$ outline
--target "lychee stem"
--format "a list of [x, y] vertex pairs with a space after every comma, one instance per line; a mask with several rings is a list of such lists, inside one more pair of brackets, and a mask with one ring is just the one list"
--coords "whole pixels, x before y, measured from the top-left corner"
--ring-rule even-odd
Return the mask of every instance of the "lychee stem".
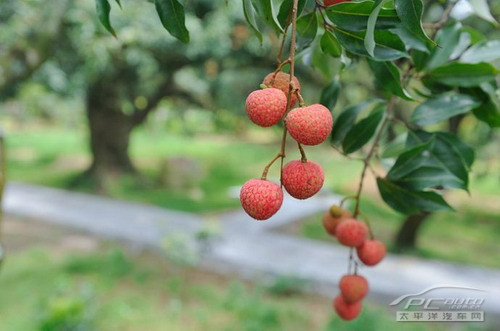
[[261, 177], [262, 180], [266, 180], [267, 179], [267, 175], [269, 170], [272, 165], [278, 158], [282, 158], [282, 153], [278, 153], [265, 167]]
[[307, 162], [307, 158], [304, 150], [302, 146], [299, 142], [297, 142], [299, 150], [301, 154], [301, 162], [305, 163]]
[[360, 211], [359, 210], [359, 214], [364, 217], [363, 218], [363, 219], [367, 225], [369, 232], [370, 239], [373, 240], [375, 238], [371, 227], [371, 224], [367, 215]]

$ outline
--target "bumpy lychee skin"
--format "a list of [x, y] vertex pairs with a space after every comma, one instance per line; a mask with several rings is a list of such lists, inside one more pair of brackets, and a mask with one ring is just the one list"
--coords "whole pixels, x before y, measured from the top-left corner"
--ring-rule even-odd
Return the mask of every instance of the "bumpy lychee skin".
[[357, 302], [361, 300], [365, 297], [368, 292], [369, 287], [367, 280], [363, 276], [357, 275], [344, 275], [339, 282], [339, 286], [343, 300], [347, 303], [351, 304]]
[[333, 119], [329, 110], [321, 104], [315, 104], [310, 106], [296, 108], [289, 112], [285, 120], [287, 128], [293, 138], [298, 142], [305, 145], [316, 145], [326, 140], [332, 129]]
[[346, 246], [351, 247], [358, 247], [362, 245], [367, 238], [368, 234], [368, 228], [364, 223], [351, 218], [342, 222], [337, 226], [336, 231], [336, 236], [340, 243]]
[[278, 123], [286, 112], [287, 98], [281, 90], [274, 88], [267, 88], [265, 89], [253, 91], [246, 99], [246, 112], [250, 120], [256, 124], [263, 127], [268, 127]]
[[[287, 96], [289, 91], [290, 74], [282, 72], [278, 72], [275, 76], [273, 73], [268, 74], [264, 79], [262, 83], [267, 86], [279, 89]], [[300, 84], [297, 78], [295, 76], [292, 81], [294, 87], [300, 92]], [[297, 97], [294, 92], [291, 96], [291, 107], [293, 107], [297, 101]]]
[[283, 167], [282, 176], [282, 183], [288, 193], [293, 197], [299, 199], [306, 199], [316, 194], [322, 187], [324, 180], [324, 175], [323, 170], [320, 165], [312, 161], [303, 162], [299, 160], [295, 160], [288, 163]]
[[341, 295], [339, 295], [334, 299], [333, 304], [333, 306], [335, 310], [341, 319], [348, 321], [355, 319], [361, 312], [362, 308], [362, 302], [360, 301], [356, 302], [352, 304], [346, 303]]
[[386, 253], [386, 246], [381, 241], [375, 240], [366, 240], [361, 246], [357, 248], [357, 254], [359, 258], [365, 265], [369, 266], [373, 266], [377, 264], [385, 257]]
[[276, 213], [281, 207], [283, 200], [283, 193], [281, 187], [275, 183], [267, 180], [255, 179], [251, 179], [244, 184], [240, 192], [240, 200], [243, 208], [248, 215], [257, 220], [266, 220]]
[[351, 216], [350, 211], [346, 210], [334, 205], [327, 211], [323, 214], [322, 221], [324, 227], [326, 232], [332, 236], [335, 236], [336, 229], [339, 223]]

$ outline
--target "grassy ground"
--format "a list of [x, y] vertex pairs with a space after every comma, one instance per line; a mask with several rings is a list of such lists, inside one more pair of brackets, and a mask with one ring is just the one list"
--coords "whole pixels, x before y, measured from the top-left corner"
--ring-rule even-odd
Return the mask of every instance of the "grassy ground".
[[[190, 137], [174, 136], [163, 133], [154, 133], [138, 130], [131, 139], [131, 154], [141, 172], [146, 175], [146, 180], [138, 183], [130, 178], [124, 178], [109, 187], [109, 194], [114, 197], [150, 203], [165, 207], [194, 212], [205, 212], [237, 207], [239, 203], [237, 199], [231, 199], [228, 194], [230, 187], [240, 185], [250, 178], [260, 177], [263, 168], [279, 149], [279, 131], [274, 132], [262, 142], [250, 142], [228, 137]], [[26, 130], [9, 133], [7, 143], [9, 154], [9, 175], [10, 179], [57, 187], [65, 187], [88, 166], [90, 160], [85, 132], [44, 128]], [[161, 161], [168, 157], [190, 157], [201, 165], [203, 176], [199, 184], [201, 190], [197, 192], [179, 189], [174, 190], [159, 186], [157, 180]], [[334, 153], [326, 147], [315, 147], [308, 150], [309, 157], [323, 164], [329, 179], [326, 184], [336, 188], [356, 176], [349, 162], [335, 158]], [[299, 158], [294, 146], [290, 146], [289, 159]], [[276, 180], [280, 174], [275, 166], [268, 174]], [[83, 190], [89, 189], [84, 185], [79, 188]]]
[[0, 273], [0, 324], [3, 331], [34, 330], [236, 330], [262, 331], [283, 330], [434, 330], [444, 329], [444, 325], [423, 323], [397, 323], [386, 307], [366, 304], [360, 318], [353, 322], [342, 322], [332, 313], [330, 299], [302, 294], [288, 289], [284, 292], [282, 286], [266, 287], [208, 273], [193, 268], [170, 263], [151, 253], [127, 250], [122, 247], [101, 242], [88, 236], [35, 222], [9, 219], [4, 225], [5, 242], [8, 254]]

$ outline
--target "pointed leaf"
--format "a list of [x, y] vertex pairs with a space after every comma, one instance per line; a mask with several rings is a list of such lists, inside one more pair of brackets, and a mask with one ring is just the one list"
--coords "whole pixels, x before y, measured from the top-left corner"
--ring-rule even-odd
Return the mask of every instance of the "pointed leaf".
[[500, 40], [492, 40], [490, 41], [482, 42], [478, 43], [470, 48], [462, 54], [460, 58], [460, 62], [468, 63], [491, 62], [500, 58]]
[[426, 192], [409, 190], [394, 183], [389, 180], [381, 178], [377, 178], [377, 183], [379, 190], [381, 196], [386, 203], [394, 209], [404, 214], [411, 215], [423, 211], [453, 210], [441, 196], [434, 192]]
[[429, 53], [429, 50], [427, 44], [419, 38], [411, 31], [407, 29], [404, 27], [398, 27], [400, 28], [395, 28], [388, 30], [395, 34], [399, 36], [406, 46], [407, 49], [412, 49], [420, 51], [425, 53]]
[[423, 5], [422, 0], [395, 0], [395, 8], [403, 26], [410, 31], [412, 31], [422, 42], [434, 45], [436, 44], [429, 38], [423, 29], [421, 19], [422, 21]]
[[376, 131], [378, 126], [382, 119], [384, 115], [385, 111], [385, 105], [381, 106], [383, 107], [378, 107], [368, 116], [354, 125], [347, 133], [344, 140], [342, 144], [343, 151], [347, 154], [349, 154], [356, 151], [362, 147], [372, 138]]
[[316, 17], [315, 11], [311, 13], [303, 16], [297, 20], [297, 48], [300, 50], [310, 45], [310, 44], [314, 39], [316, 35], [318, 26], [317, 15]]
[[188, 43], [190, 38], [189, 37], [189, 33], [185, 25], [185, 16], [184, 9], [183, 5], [176, 0], [155, 0], [155, 4], [157, 12], [163, 25], [168, 32], [173, 36], [184, 43]]
[[330, 31], [326, 30], [321, 38], [320, 43], [321, 48], [324, 53], [330, 55], [334, 57], [339, 57], [342, 53], [342, 48], [339, 42], [336, 38]]
[[281, 33], [284, 31], [278, 19], [278, 16], [280, 1], [276, 0], [251, 0], [254, 7], [259, 14], [267, 24], [271, 27], [277, 32]]
[[394, 64], [390, 62], [379, 62], [368, 60], [369, 65], [371, 69], [374, 74], [376, 79], [379, 86], [384, 89], [406, 100], [413, 100], [406, 90], [401, 86], [400, 76], [398, 68]]
[[109, 32], [114, 36], [116, 37], [116, 34], [110, 23], [110, 15], [111, 7], [108, 1], [109, 0], [96, 0], [96, 9], [99, 21], [106, 29]]
[[259, 29], [256, 20], [255, 15], [255, 11], [252, 5], [251, 0], [242, 0], [242, 1], [244, 16], [251, 29], [252, 29], [259, 40], [262, 44], [262, 34]]
[[[290, 13], [293, 5], [293, 0], [286, 0], [284, 1], [283, 1], [280, 7], [279, 12], [277, 17], [278, 21], [283, 28], [285, 27]], [[298, 1], [297, 12], [297, 17], [301, 17], [300, 16], [305, 6], [308, 2], [315, 2], [312, 0], [300, 0]]]
[[490, 64], [484, 62], [475, 64], [463, 63], [458, 63], [454, 62], [444, 66], [439, 67], [431, 71], [425, 78], [429, 83], [439, 83], [452, 86], [467, 87], [477, 86], [482, 83], [492, 81], [499, 72], [497, 69]]
[[379, 13], [384, 3], [389, 0], [381, 0], [376, 3], [375, 2], [375, 6], [371, 12], [367, 21], [367, 27], [365, 36], [364, 40], [364, 44], [367, 51], [370, 56], [374, 57], [375, 44], [374, 33], [375, 27]]
[[412, 114], [411, 119], [412, 122], [420, 126], [431, 124], [444, 120], [456, 115], [468, 112], [477, 107], [481, 104], [479, 100], [468, 95], [452, 93], [448, 93], [428, 100], [422, 103], [416, 108]]
[[340, 90], [340, 86], [339, 82], [337, 78], [335, 78], [329, 85], [324, 88], [321, 94], [320, 99], [320, 103], [326, 107], [332, 110], [335, 106], [337, 102]]
[[430, 57], [426, 65], [427, 69], [432, 69], [440, 66], [446, 63], [450, 60], [451, 55], [455, 50], [459, 43], [460, 36], [462, 32], [461, 30], [462, 26], [459, 22], [448, 26], [447, 26], [438, 31], [437, 35], [436, 40], [439, 46], [434, 48], [431, 53]]
[[[374, 1], [364, 1], [362, 2], [344, 2], [327, 8], [326, 13], [329, 19], [339, 28], [352, 31], [361, 31], [367, 29], [368, 20], [373, 9]], [[401, 23], [396, 11], [393, 9], [380, 8], [375, 26], [376, 29], [385, 29], [399, 27]]]
[[491, 23], [496, 26], [500, 25], [498, 23], [492, 15], [491, 13], [488, 5], [487, 0], [468, 0], [471, 5], [476, 15], [485, 20]]
[[[405, 46], [398, 36], [386, 30], [376, 30], [374, 34], [375, 40], [374, 59], [378, 61], [390, 61], [409, 56], [406, 52]], [[364, 44], [365, 32], [363, 31], [351, 31], [335, 28], [334, 31], [336, 37], [343, 47], [348, 51], [357, 55], [365, 56], [369, 56]]]
[[384, 101], [380, 99], [372, 99], [362, 103], [358, 105], [349, 107], [344, 110], [338, 117], [334, 122], [332, 131], [331, 136], [331, 140], [332, 144], [337, 145], [344, 140], [346, 134], [353, 126], [359, 113], [365, 109], [369, 106], [375, 103], [380, 103]]

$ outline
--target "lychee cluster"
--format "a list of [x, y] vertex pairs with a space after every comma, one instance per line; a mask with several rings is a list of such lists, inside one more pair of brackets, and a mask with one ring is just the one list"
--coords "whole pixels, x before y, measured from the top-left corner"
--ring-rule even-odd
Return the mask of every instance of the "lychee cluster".
[[[279, 158], [283, 159], [285, 155], [284, 151], [286, 139], [282, 143], [282, 150], [265, 169], [261, 179], [251, 179], [244, 184], [240, 192], [240, 200], [243, 208], [248, 215], [257, 220], [266, 220], [276, 213], [281, 207], [283, 200], [282, 186], [293, 197], [297, 199], [307, 199], [319, 192], [324, 182], [324, 172], [320, 165], [307, 159], [301, 145], [316, 145], [326, 140], [332, 129], [333, 119], [329, 109], [319, 104], [305, 106], [300, 95], [300, 83], [296, 77], [291, 78], [289, 74], [279, 71], [268, 74], [263, 80], [262, 89], [254, 91], [246, 98], [246, 114], [252, 122], [262, 127], [269, 127], [279, 123], [285, 116], [285, 128], [298, 143], [302, 156], [301, 160], [295, 160], [288, 163], [281, 169], [281, 186], [266, 179], [267, 172], [272, 163]], [[287, 112], [295, 105], [299, 100], [299, 107]]]
[[[325, 231], [330, 235], [336, 237], [341, 244], [356, 249], [358, 259], [366, 266], [373, 266], [379, 263], [386, 255], [386, 246], [380, 241], [372, 238], [368, 227], [362, 222], [354, 218], [349, 211], [335, 205], [323, 214], [322, 220]], [[333, 306], [339, 317], [345, 320], [351, 320], [357, 317], [361, 313], [362, 307], [362, 300], [368, 292], [368, 283], [365, 278], [357, 274], [357, 266], [354, 274], [347, 274], [342, 277], [339, 283], [340, 294], [333, 300]]]

